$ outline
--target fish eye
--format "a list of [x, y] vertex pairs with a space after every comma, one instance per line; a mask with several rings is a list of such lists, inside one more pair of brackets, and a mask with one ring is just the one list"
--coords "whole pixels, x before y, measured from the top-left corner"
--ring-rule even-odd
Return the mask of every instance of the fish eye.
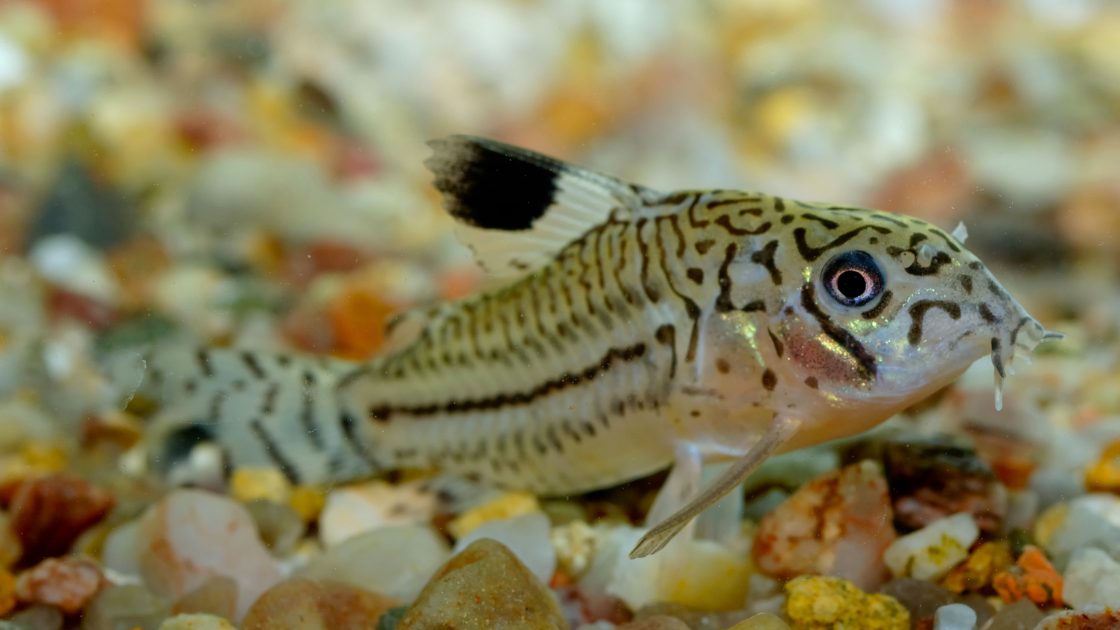
[[856, 250], [840, 254], [831, 259], [825, 267], [822, 279], [826, 289], [833, 299], [845, 306], [862, 306], [881, 294], [884, 282], [883, 275], [874, 258], [868, 253]]

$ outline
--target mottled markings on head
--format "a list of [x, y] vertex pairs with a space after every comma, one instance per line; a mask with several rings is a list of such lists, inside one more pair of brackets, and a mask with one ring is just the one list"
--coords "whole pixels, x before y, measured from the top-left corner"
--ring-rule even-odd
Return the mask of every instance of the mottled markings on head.
[[795, 220], [795, 217], [792, 215], [786, 214], [781, 217], [780, 221], [783, 225], [787, 225]]
[[974, 261], [969, 263], [968, 267], [973, 270], [979, 270], [983, 268], [983, 264], [978, 261]]
[[763, 212], [760, 208], [745, 208], [740, 210], [739, 211], [739, 216], [744, 216], [749, 215], [757, 217], [761, 216]]
[[861, 318], [868, 320], [874, 319], [880, 316], [890, 304], [893, 298], [893, 293], [889, 290], [884, 291], [879, 300], [873, 307], [861, 313]]
[[210, 359], [209, 352], [204, 348], [197, 349], [196, 356], [197, 362], [202, 373], [207, 378], [213, 377], [213, 371]]
[[768, 231], [773, 225], [769, 222], [764, 222], [759, 227], [754, 230], [739, 228], [732, 225], [729, 215], [721, 215], [714, 220], [714, 223], [725, 229], [730, 234], [734, 236], [742, 236], [763, 234]]
[[685, 238], [679, 224], [679, 219], [677, 215], [668, 215], [667, 218], [675, 234], [677, 240], [676, 255], [679, 258], [683, 257], [686, 250], [686, 243]]
[[704, 207], [708, 210], [714, 209], [729, 205], [740, 204], [751, 200], [741, 197], [732, 197], [734, 198], [717, 199], [706, 203]]
[[831, 230], [840, 226], [837, 222], [809, 213], [805, 213], [800, 216], [804, 219], [815, 221], [819, 223], [827, 229]]
[[697, 252], [701, 255], [706, 254], [715, 243], [715, 241], [711, 239], [703, 239], [695, 242], [695, 248]]
[[870, 215], [877, 219], [888, 222], [903, 228], [908, 228], [908, 225], [904, 222], [889, 215], [882, 213], [874, 213]]
[[753, 252], [750, 257], [751, 262], [761, 265], [766, 269], [769, 274], [772, 283], [776, 286], [782, 285], [783, 277], [781, 271], [776, 264], [775, 259], [776, 252], [780, 242], [776, 239], [769, 242], [760, 250]]
[[785, 208], [785, 203], [783, 199], [779, 197], [773, 197], [773, 206], [775, 211], [779, 213], [784, 212]]
[[973, 288], [973, 281], [971, 277], [965, 274], [961, 274], [963, 275], [958, 276], [958, 280], [964, 289], [967, 294], [971, 295]]
[[699, 201], [700, 197], [698, 194], [694, 199], [692, 203], [688, 208], [685, 215], [688, 217], [690, 226], [695, 229], [703, 228], [707, 226], [711, 223], [706, 220], [698, 219], [695, 215], [696, 207]]
[[819, 386], [817, 377], [812, 376], [805, 378], [804, 382], [807, 386], [813, 389], [818, 389]]
[[877, 245], [879, 243], [879, 239], [878, 238], [873, 236], [868, 239], [869, 244], [873, 245]]
[[814, 262], [829, 250], [843, 245], [855, 238], [864, 230], [871, 229], [883, 235], [892, 233], [889, 229], [879, 226], [865, 225], [839, 235], [831, 241], [819, 247], [811, 247], [806, 241], [806, 228], [796, 228], [793, 233], [795, 242], [799, 253], [806, 262]]
[[866, 379], [873, 379], [877, 374], [877, 367], [874, 355], [870, 353], [862, 343], [848, 330], [834, 323], [828, 315], [821, 310], [815, 299], [815, 292], [812, 284], [806, 283], [801, 290], [801, 305], [806, 312], [817, 320], [823, 332], [841, 346], [857, 363], [859, 374]]
[[274, 438], [258, 418], [253, 418], [250, 422], [250, 428], [262, 445], [266, 454], [276, 468], [278, 468], [291, 484], [296, 485], [300, 484], [300, 478], [297, 470], [290, 460], [285, 456]]
[[437, 152], [426, 163], [435, 175], [434, 185], [444, 196], [446, 210], [453, 216], [470, 225], [488, 229], [513, 230], [528, 230], [548, 209], [557, 190], [555, 180], [564, 168], [560, 162], [530, 153], [514, 155], [504, 153], [499, 145], [457, 138], [449, 138], [431, 143]]
[[989, 279], [987, 283], [987, 287], [990, 292], [994, 294], [998, 295], [1002, 293], [1001, 289], [997, 283], [993, 280]]
[[928, 239], [928, 236], [920, 232], [916, 232], [911, 235], [909, 242], [909, 247], [912, 249], [918, 244], [923, 241]]
[[777, 354], [778, 358], [782, 358], [784, 354], [784, 346], [781, 340], [776, 336], [772, 330], [767, 329], [767, 331]]
[[715, 302], [715, 309], [719, 312], [727, 312], [735, 309], [731, 299], [731, 281], [729, 273], [729, 267], [738, 251], [738, 245], [735, 243], [729, 243], [725, 251], [725, 256], [718, 271], [717, 275], [720, 292]]
[[961, 312], [960, 306], [954, 302], [943, 300], [920, 300], [909, 307], [908, 312], [912, 320], [907, 338], [910, 345], [915, 346], [921, 342], [923, 336], [922, 329], [925, 315], [932, 309], [939, 309], [945, 312], [952, 319], [956, 320], [960, 318]]
[[984, 321], [990, 323], [995, 323], [999, 321], [999, 319], [990, 309], [986, 303], [979, 303], [979, 314]]
[[686, 274], [689, 279], [696, 284], [701, 285], [703, 284], [704, 277], [704, 273], [702, 269], [693, 267], [687, 270]]
[[722, 374], [726, 374], [730, 372], [730, 365], [728, 361], [721, 357], [715, 360], [715, 366], [718, 372]]
[[767, 368], [763, 373], [761, 379], [762, 386], [768, 391], [774, 391], [777, 385], [777, 376], [771, 369]]
[[740, 310], [744, 312], [765, 312], [765, 303], [761, 300], [753, 300], [742, 307]]
[[942, 239], [951, 250], [958, 254], [961, 250], [954, 239], [940, 229], [935, 227], [930, 227], [930, 231]]

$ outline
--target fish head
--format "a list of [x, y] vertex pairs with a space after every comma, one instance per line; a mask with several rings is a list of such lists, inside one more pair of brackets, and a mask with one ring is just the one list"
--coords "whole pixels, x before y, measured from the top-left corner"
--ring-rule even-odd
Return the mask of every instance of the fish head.
[[1001, 405], [1002, 381], [1015, 357], [1027, 358], [1038, 343], [1063, 336], [1049, 331], [1025, 311], [977, 257], [963, 246], [963, 227], [951, 235], [924, 221], [884, 212], [830, 206], [827, 222], [800, 225], [792, 234], [802, 267], [799, 286], [786, 297], [780, 330], [788, 350], [784, 359], [796, 378], [816, 388], [826, 404], [860, 410], [876, 405], [893, 414], [946, 385], [977, 360], [990, 354], [996, 377], [996, 407]]

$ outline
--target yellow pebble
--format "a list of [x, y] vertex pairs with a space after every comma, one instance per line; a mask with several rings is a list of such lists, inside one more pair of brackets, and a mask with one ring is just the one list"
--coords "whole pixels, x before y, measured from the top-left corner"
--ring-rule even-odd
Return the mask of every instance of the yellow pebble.
[[320, 489], [307, 486], [296, 486], [292, 490], [288, 503], [291, 508], [307, 523], [317, 520], [325, 504], [326, 494]]
[[790, 630], [790, 626], [779, 617], [770, 613], [759, 613], [731, 627], [729, 630]]
[[1061, 502], [1053, 505], [1046, 509], [1036, 520], [1034, 527], [1033, 534], [1035, 539], [1042, 547], [1047, 548], [1052, 541], [1054, 533], [1061, 525], [1064, 522], [1070, 508], [1067, 503]]
[[703, 610], [728, 611], [741, 609], [748, 593], [752, 567], [747, 554], [733, 552], [726, 547], [712, 541], [698, 540], [691, 541], [679, 567], [663, 576], [657, 599]]
[[456, 539], [461, 538], [471, 531], [489, 521], [506, 519], [534, 512], [541, 511], [535, 495], [527, 492], [514, 492], [505, 494], [493, 500], [473, 508], [451, 521], [448, 525], [448, 530]]
[[1088, 490], [1092, 492], [1105, 492], [1120, 493], [1120, 441], [1114, 441], [1105, 448], [1099, 460], [1086, 471], [1085, 484]]
[[287, 503], [292, 493], [291, 484], [279, 469], [271, 467], [242, 467], [234, 470], [230, 480], [230, 495], [235, 499], [241, 502], [246, 502], [256, 499], [266, 499], [279, 503]]
[[801, 576], [786, 584], [787, 601], [784, 605], [786, 615], [792, 620], [792, 630], [908, 630], [910, 626], [909, 613], [895, 598], [880, 594], [867, 594], [857, 588], [849, 581], [835, 577]]

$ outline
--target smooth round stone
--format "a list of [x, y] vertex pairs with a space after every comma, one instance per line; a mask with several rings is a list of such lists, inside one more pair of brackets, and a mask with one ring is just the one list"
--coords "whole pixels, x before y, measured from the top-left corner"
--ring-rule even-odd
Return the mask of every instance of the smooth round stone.
[[1030, 600], [1025, 599], [1003, 607], [994, 617], [984, 630], [1033, 630], [1045, 617]]
[[294, 549], [306, 530], [305, 523], [298, 513], [288, 505], [267, 499], [253, 499], [244, 504], [256, 524], [263, 542], [271, 550], [274, 555], [282, 557], [291, 553]]
[[[10, 616], [5, 621], [27, 630], [61, 630], [64, 622], [64, 617], [61, 611], [54, 606], [40, 605], [34, 605]], [[0, 630], [6, 630], [1, 626]]]
[[225, 576], [215, 576], [208, 580], [198, 588], [185, 595], [174, 605], [173, 612], [177, 614], [207, 614], [228, 619], [235, 615], [238, 591], [237, 581]]
[[242, 630], [370, 630], [388, 610], [400, 605], [398, 601], [346, 584], [330, 581], [315, 581], [298, 578], [293, 578], [277, 585], [264, 594], [253, 606], [247, 614], [242, 625]]
[[167, 619], [159, 626], [158, 630], [236, 630], [236, 628], [223, 618], [206, 614], [183, 614]]
[[459, 553], [476, 540], [489, 538], [504, 544], [539, 579], [544, 583], [549, 583], [557, 565], [557, 557], [550, 539], [550, 520], [543, 512], [535, 512], [511, 518], [486, 522], [471, 531], [457, 541], [453, 553]]
[[279, 569], [259, 537], [253, 519], [245, 508], [226, 497], [199, 490], [175, 490], [142, 517], [139, 532], [140, 567], [146, 584], [157, 594], [175, 600], [199, 587], [212, 577], [225, 575], [238, 583], [237, 619], [241, 618], [255, 600], [264, 592], [283, 578]]
[[977, 622], [977, 616], [973, 609], [963, 604], [952, 604], [939, 608], [934, 615], [934, 630], [974, 630]]
[[145, 588], [138, 585], [128, 585], [117, 587], [111, 587], [101, 591], [83, 611], [81, 630], [157, 630], [164, 619], [170, 615], [170, 606], [167, 602], [157, 597]]
[[431, 576], [451, 555], [446, 541], [429, 525], [408, 525], [382, 528], [361, 534], [329, 548], [297, 573], [301, 577], [316, 580], [332, 580], [349, 584], [402, 601], [412, 601], [417, 595]]
[[103, 543], [101, 559], [104, 566], [118, 573], [131, 576], [139, 576], [141, 572], [139, 550], [139, 520], [133, 520], [117, 527], [110, 532]]
[[415, 485], [395, 486], [379, 481], [366, 484], [339, 488], [329, 493], [319, 519], [319, 536], [324, 546], [329, 547], [365, 532], [392, 526], [418, 524], [429, 522], [436, 508], [436, 498], [434, 494], [426, 493]]
[[1064, 574], [1064, 582], [1062, 597], [1073, 607], [1079, 609], [1089, 605], [1107, 606], [1113, 608], [1120, 608], [1120, 565], [1102, 550], [1092, 547], [1084, 547], [1075, 551]]

